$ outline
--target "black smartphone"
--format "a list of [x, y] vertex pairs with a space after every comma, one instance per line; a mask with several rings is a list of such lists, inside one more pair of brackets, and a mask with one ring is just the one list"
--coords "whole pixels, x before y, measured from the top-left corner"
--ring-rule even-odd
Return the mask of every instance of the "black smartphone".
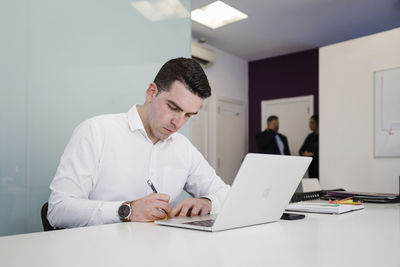
[[293, 220], [304, 219], [305, 217], [305, 215], [303, 214], [299, 214], [287, 213], [283, 213], [281, 217], [282, 220]]

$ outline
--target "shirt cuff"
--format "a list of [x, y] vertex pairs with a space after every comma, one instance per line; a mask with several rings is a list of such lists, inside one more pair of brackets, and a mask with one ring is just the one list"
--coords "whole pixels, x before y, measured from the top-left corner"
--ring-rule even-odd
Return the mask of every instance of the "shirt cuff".
[[100, 207], [100, 212], [102, 220], [102, 223], [105, 224], [121, 222], [121, 221], [118, 214], [118, 210], [120, 206], [125, 202], [123, 201], [114, 201], [112, 202], [103, 202], [101, 208]]

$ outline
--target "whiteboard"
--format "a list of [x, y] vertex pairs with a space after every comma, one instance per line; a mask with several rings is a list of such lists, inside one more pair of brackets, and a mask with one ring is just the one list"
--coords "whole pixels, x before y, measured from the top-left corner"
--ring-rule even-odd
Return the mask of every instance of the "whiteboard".
[[400, 67], [389, 69], [374, 72], [374, 149], [375, 157], [400, 157]]

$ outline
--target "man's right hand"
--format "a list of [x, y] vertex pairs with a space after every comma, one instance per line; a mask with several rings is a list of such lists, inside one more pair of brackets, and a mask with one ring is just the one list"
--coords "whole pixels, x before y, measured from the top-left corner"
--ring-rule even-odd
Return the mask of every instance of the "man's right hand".
[[[158, 193], [154, 193], [149, 195], [135, 201], [131, 203], [131, 207], [132, 213], [130, 217], [130, 221], [143, 222], [149, 222], [161, 219], [168, 217], [170, 212], [171, 212], [171, 208], [169, 204], [170, 196], [166, 194]], [[165, 212], [161, 211], [164, 210]]]

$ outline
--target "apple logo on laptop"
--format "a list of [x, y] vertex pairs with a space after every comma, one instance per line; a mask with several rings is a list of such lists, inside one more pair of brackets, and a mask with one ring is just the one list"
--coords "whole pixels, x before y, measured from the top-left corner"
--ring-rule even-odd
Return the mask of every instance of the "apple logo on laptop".
[[271, 187], [269, 186], [265, 189], [264, 190], [262, 194], [263, 199], [264, 198], [268, 198]]

